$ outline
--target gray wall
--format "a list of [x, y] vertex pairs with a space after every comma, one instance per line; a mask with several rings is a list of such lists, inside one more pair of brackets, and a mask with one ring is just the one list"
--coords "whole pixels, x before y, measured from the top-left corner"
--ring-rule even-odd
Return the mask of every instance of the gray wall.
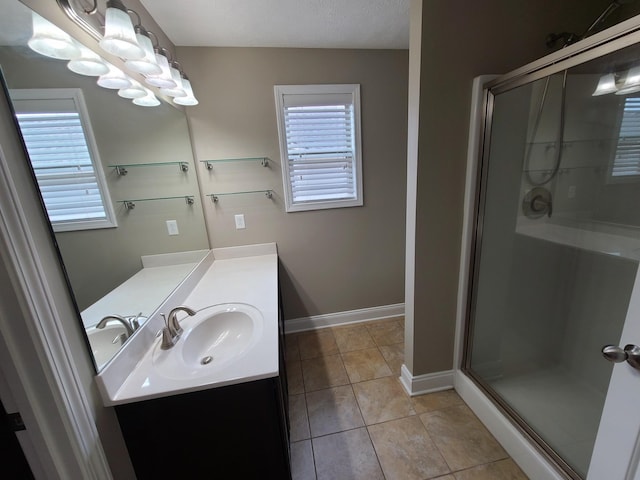
[[[408, 51], [283, 49], [261, 48], [192, 48], [178, 47], [178, 56], [189, 76], [201, 104], [187, 109], [196, 160], [264, 156], [272, 160], [267, 170], [256, 162], [216, 165], [211, 172], [200, 166], [202, 193], [209, 193], [271, 188], [276, 192], [272, 201], [261, 195], [221, 197], [217, 205], [205, 201], [205, 211], [212, 247], [276, 241], [283, 267], [281, 280], [286, 319], [399, 303], [403, 301], [406, 164]], [[358, 207], [285, 214], [273, 85], [280, 84], [319, 84], [324, 83], [361, 83], [361, 97], [364, 206]], [[234, 214], [245, 214], [246, 230], [235, 230]]]
[[546, 54], [545, 38], [548, 33], [562, 31], [584, 31], [607, 5], [609, 1], [547, 0], [516, 2], [508, 0], [486, 0], [482, 2], [435, 0], [424, 2], [414, 0], [415, 4], [422, 5], [422, 25], [419, 85], [420, 97], [418, 138], [409, 138], [409, 142], [416, 142], [418, 153], [416, 215], [413, 336], [407, 342], [414, 353], [408, 364], [414, 376], [452, 369], [461, 228], [463, 213], [464, 184], [472, 79], [478, 75], [504, 73]]

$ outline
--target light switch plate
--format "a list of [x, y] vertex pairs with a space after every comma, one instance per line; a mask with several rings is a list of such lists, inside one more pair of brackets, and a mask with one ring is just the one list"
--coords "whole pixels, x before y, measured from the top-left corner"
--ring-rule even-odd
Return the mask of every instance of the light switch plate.
[[236, 229], [244, 229], [246, 228], [244, 216], [243, 214], [239, 214], [235, 215], [235, 223]]

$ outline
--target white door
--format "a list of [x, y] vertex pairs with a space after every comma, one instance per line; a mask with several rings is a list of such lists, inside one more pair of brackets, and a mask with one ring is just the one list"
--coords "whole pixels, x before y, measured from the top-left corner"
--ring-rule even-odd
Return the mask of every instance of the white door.
[[[588, 474], [588, 480], [618, 479], [623, 480], [640, 480], [640, 469], [638, 465], [640, 457], [640, 370], [633, 367], [626, 361], [622, 361], [614, 368], [609, 387]], [[640, 345], [640, 269], [638, 270], [619, 346], [623, 347], [629, 344]]]

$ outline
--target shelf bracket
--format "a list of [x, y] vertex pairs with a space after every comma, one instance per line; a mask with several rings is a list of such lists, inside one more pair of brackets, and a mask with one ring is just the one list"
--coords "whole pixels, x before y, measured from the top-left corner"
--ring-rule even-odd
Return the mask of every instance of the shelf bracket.
[[182, 172], [188, 172], [189, 168], [189, 167], [188, 163], [184, 162], [180, 162], [180, 168]]
[[126, 201], [125, 200], [124, 205], [127, 210], [133, 210], [135, 207], [135, 203], [132, 201]]
[[116, 166], [115, 168], [118, 176], [122, 176], [127, 175], [128, 171], [125, 167], [121, 166]]
[[193, 205], [195, 201], [193, 196], [185, 196], [185, 200], [187, 205]]
[[269, 165], [268, 159], [269, 158], [265, 157], [261, 159], [261, 166], [266, 167], [270, 166]]

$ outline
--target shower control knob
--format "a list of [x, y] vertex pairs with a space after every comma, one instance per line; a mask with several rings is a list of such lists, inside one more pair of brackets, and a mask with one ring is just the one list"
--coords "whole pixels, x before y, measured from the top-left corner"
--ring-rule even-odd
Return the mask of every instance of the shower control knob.
[[614, 363], [621, 363], [627, 360], [628, 356], [627, 352], [619, 346], [611, 345], [607, 345], [602, 348], [602, 353], [605, 358], [610, 361]]
[[603, 356], [608, 360], [615, 363], [620, 363], [626, 361], [633, 368], [640, 370], [640, 346], [629, 344], [623, 348], [613, 345], [607, 345], [603, 347], [602, 352]]

